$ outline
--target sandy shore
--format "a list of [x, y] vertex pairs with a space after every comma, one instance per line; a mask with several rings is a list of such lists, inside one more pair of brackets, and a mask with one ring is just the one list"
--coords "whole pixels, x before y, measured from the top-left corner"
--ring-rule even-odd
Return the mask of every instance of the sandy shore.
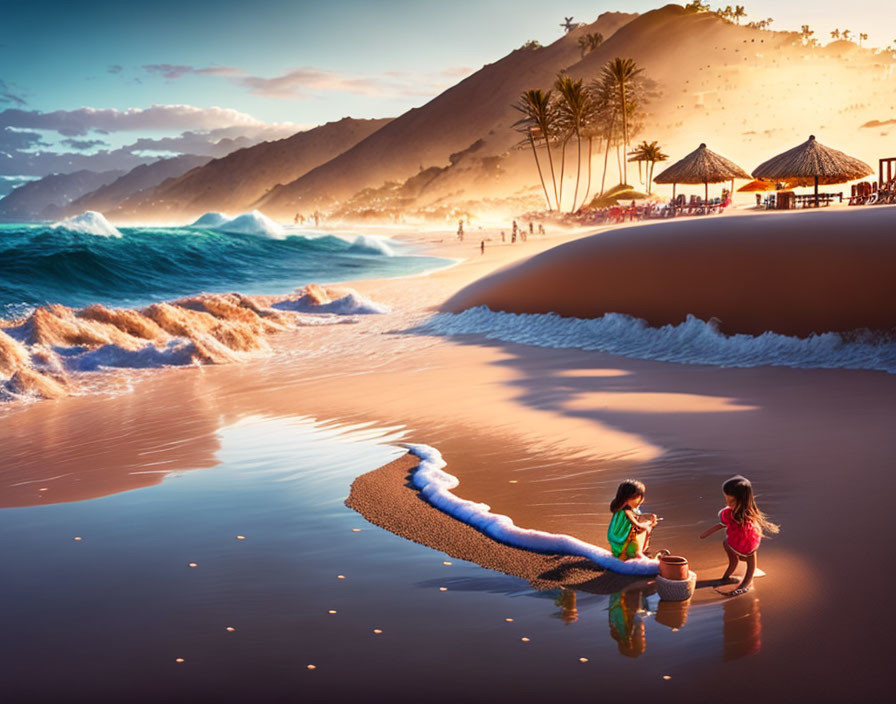
[[[871, 512], [861, 541], [842, 527], [866, 493], [885, 495], [894, 486], [891, 472], [896, 452], [891, 423], [896, 409], [896, 377], [882, 373], [775, 368], [727, 369], [633, 360], [594, 352], [537, 348], [470, 337], [446, 340], [414, 331], [443, 301], [487, 274], [560, 243], [561, 237], [502, 246], [491, 243], [480, 256], [478, 236], [463, 244], [429, 242], [440, 254], [468, 258], [461, 265], [423, 277], [361, 282], [354, 286], [372, 299], [395, 307], [391, 316], [366, 316], [354, 324], [288, 331], [275, 338], [275, 355], [244, 364], [165, 370], [142, 376], [133, 392], [114, 397], [82, 396], [38, 403], [2, 418], [2, 505], [17, 506], [82, 499], [146, 486], [173, 472], [213, 465], [220, 427], [250, 416], [274, 417], [292, 415], [405, 427], [411, 440], [437, 446], [460, 481], [459, 496], [487, 503], [522, 526], [567, 533], [602, 544], [609, 514], [606, 506], [619, 480], [633, 474], [648, 484], [648, 507], [666, 518], [654, 540], [687, 557], [702, 579], [715, 576], [725, 562], [719, 542], [696, 539], [722, 506], [721, 481], [739, 471], [756, 483], [761, 504], [782, 527], [782, 535], [762, 546], [760, 565], [769, 573], [757, 586], [762, 599], [763, 661], [693, 674], [694, 682], [719, 683], [734, 674], [777, 686], [824, 671], [869, 672], [859, 688], [872, 687], [886, 657], [890, 619], [854, 610], [860, 584], [885, 584], [892, 575], [884, 516]], [[540, 583], [586, 585], [600, 575], [556, 558], [524, 554], [497, 545], [428, 507], [406, 485], [407, 458], [357, 480], [351, 504], [376, 524], [454, 555]], [[830, 696], [857, 692], [853, 677], [808, 684], [808, 690]]]

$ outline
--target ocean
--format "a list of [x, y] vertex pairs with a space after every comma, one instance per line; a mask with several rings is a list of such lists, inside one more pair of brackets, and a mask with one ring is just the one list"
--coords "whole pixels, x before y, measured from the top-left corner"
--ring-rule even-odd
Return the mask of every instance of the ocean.
[[444, 266], [448, 260], [417, 254], [412, 247], [381, 236], [344, 232], [325, 232], [300, 228], [283, 228], [256, 212], [233, 218], [214, 213], [201, 217], [195, 225], [174, 227], [114, 227], [96, 212], [54, 224], [0, 224], [0, 318], [23, 316], [39, 305], [53, 304], [80, 307], [98, 303], [110, 307], [136, 307], [202, 292], [239, 292], [243, 294], [284, 294], [311, 282], [330, 282], [409, 275]]

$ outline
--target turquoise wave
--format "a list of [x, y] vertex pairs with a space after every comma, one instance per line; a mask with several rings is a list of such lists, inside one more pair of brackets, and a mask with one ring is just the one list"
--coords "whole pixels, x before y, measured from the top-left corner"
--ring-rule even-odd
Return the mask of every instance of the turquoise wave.
[[35, 306], [56, 303], [76, 307], [97, 303], [119, 307], [132, 307], [202, 292], [239, 292], [249, 294], [281, 294], [311, 282], [330, 282], [407, 275], [446, 265], [447, 260], [414, 255], [408, 247], [391, 241], [354, 235], [340, 236], [310, 233], [289, 234], [277, 239], [250, 234], [234, 234], [201, 227], [157, 227], [119, 228], [122, 237], [106, 237], [42, 225], [1, 224], [0, 237], [0, 317], [23, 314]]

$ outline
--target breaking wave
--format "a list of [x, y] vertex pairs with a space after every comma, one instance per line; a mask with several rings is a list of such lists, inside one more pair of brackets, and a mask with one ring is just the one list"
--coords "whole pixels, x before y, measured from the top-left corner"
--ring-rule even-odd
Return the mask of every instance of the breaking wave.
[[[98, 303], [108, 306], [135, 307], [205, 292], [239, 291], [246, 294], [280, 295], [314, 281], [339, 281], [400, 276], [422, 272], [445, 265], [445, 259], [413, 255], [405, 245], [378, 238], [296, 233], [288, 228], [281, 237], [259, 236], [259, 229], [270, 227], [252, 214], [229, 219], [222, 214], [208, 214], [189, 227], [121, 227], [120, 236], [99, 237], [77, 229], [36, 225], [0, 225], [0, 317], [18, 317], [41, 305], [52, 304], [80, 307]], [[215, 221], [219, 215], [228, 223], [242, 223], [226, 233], [217, 227], [197, 223]]]
[[77, 392], [80, 386], [79, 373], [119, 369], [130, 369], [240, 362], [270, 351], [268, 336], [303, 325], [320, 324], [320, 320], [310, 320], [301, 313], [323, 313], [333, 316], [388, 312], [387, 308], [367, 299], [350, 289], [334, 289], [310, 284], [299, 293], [268, 306], [252, 298], [238, 294], [206, 294], [164, 303], [155, 303], [141, 309], [115, 309], [96, 304], [79, 309], [56, 305], [39, 307], [26, 317], [18, 320], [0, 320], [0, 401], [27, 398], [54, 398]]
[[758, 336], [721, 334], [713, 322], [708, 323], [689, 315], [684, 323], [656, 328], [639, 319], [620, 314], [608, 314], [596, 319], [565, 318], [555, 314], [518, 314], [492, 311], [483, 305], [457, 314], [441, 313], [434, 316], [417, 330], [424, 333], [448, 336], [476, 334], [491, 339], [550, 348], [573, 348], [598, 351], [639, 359], [728, 367], [780, 366], [799, 368], [827, 368], [875, 370], [896, 373], [896, 344], [890, 340], [874, 339], [869, 335], [856, 335], [854, 339], [835, 333], [827, 333], [801, 338], [768, 332]]
[[67, 218], [52, 225], [53, 229], [61, 229], [76, 233], [91, 235], [110, 237], [121, 237], [121, 233], [105, 218], [103, 214], [96, 211], [87, 211], [79, 215]]

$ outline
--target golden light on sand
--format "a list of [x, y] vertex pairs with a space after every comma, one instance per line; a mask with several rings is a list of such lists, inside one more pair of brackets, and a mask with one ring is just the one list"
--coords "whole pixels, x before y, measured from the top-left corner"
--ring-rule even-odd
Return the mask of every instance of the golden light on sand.
[[450, 566], [452, 563], [449, 561], [443, 561], [442, 565]]
[[373, 633], [376, 634], [382, 634], [383, 631], [380, 629], [373, 629]]
[[186, 661], [182, 658], [176, 658], [175, 662], [178, 663], [182, 663]]
[[77, 536], [73, 538], [75, 539], [73, 540], [77, 541], [81, 541], [83, 537]]
[[236, 538], [238, 540], [244, 540], [246, 539], [245, 536], [239, 535], [237, 535]]
[[343, 580], [347, 578], [343, 575], [337, 575], [337, 579]]
[[518, 480], [509, 480], [509, 482], [507, 483], [513, 484], [517, 484], [518, 482]]
[[526, 637], [522, 637], [521, 640], [523, 642], [530, 642], [530, 638]]
[[514, 621], [514, 619], [512, 618], [505, 618], [505, 622], [507, 622], [509, 623]]
[[193, 562], [189, 563], [188, 562], [188, 566], [191, 568], [194, 568], [198, 566], [198, 564]]
[[331, 614], [337, 614], [337, 611], [335, 610], [329, 610], [328, 613]]
[[566, 409], [579, 411], [593, 409], [611, 412], [642, 413], [695, 413], [749, 411], [757, 410], [756, 407], [740, 403], [736, 399], [693, 394], [671, 393], [659, 393], [590, 392], [580, 394], [565, 405]]
[[226, 626], [226, 631], [230, 632], [234, 632], [236, 628], [229, 626], [227, 628]]
[[316, 665], [310, 664], [309, 663], [306, 667], [306, 669], [310, 670], [314, 670], [316, 669]]
[[439, 590], [443, 592], [447, 591], [447, 587], [440, 587]]
[[581, 656], [578, 660], [582, 663], [586, 663], [588, 662], [588, 658], [582, 657]]
[[671, 678], [672, 677], [668, 675], [664, 675], [663, 678], [665, 680], [670, 680]]
[[359, 528], [354, 528], [353, 527], [352, 532], [361, 532], [361, 529]]

